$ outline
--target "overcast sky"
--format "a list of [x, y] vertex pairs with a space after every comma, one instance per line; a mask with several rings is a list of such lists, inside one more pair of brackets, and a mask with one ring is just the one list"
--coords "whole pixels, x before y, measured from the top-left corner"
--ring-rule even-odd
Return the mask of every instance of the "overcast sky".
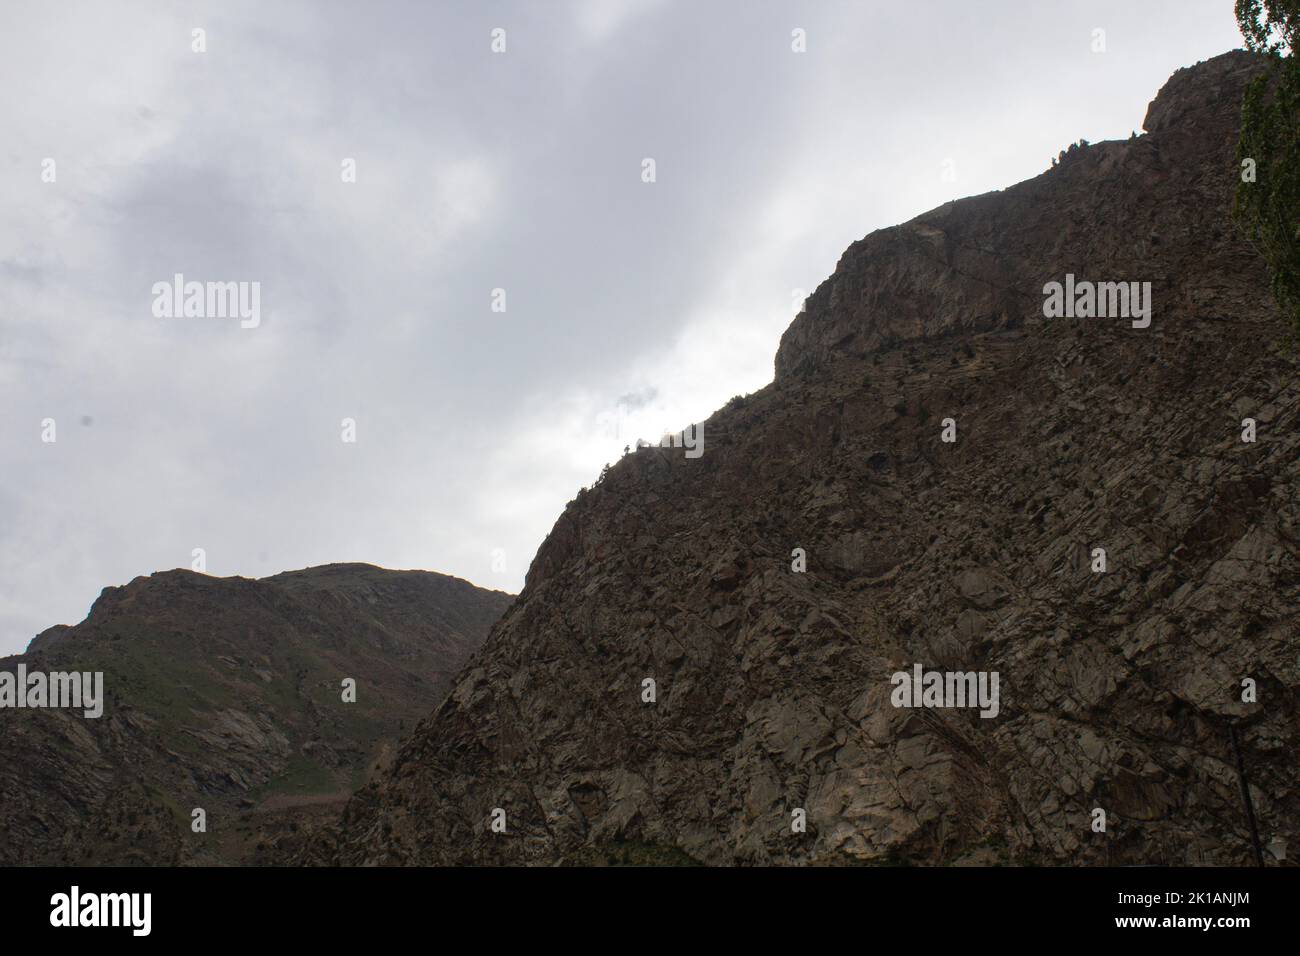
[[[339, 560], [438, 570], [513, 592], [564, 504], [638, 437], [656, 439], [769, 382], [778, 338], [795, 313], [796, 289], [813, 290], [852, 240], [958, 197], [1004, 187], [1039, 173], [1069, 141], [1127, 138], [1170, 72], [1239, 45], [1229, 0], [1078, 2], [890, 2], [818, 0], [479, 0], [475, 2], [6, 2], [0, 49], [0, 654], [18, 652], [45, 626], [80, 621], [101, 589], [164, 568], [189, 567], [201, 547], [209, 574], [257, 576]], [[244, 329], [238, 317], [155, 317], [153, 285], [179, 273], [188, 281], [259, 282], [261, 325]], [[355, 443], [342, 441], [342, 419], [356, 420]], [[794, 29], [806, 31], [806, 53], [792, 50]], [[505, 30], [505, 52], [492, 52], [494, 28]], [[643, 159], [655, 159], [655, 182], [643, 182]], [[505, 289], [505, 312], [493, 311], [493, 289]], [[1105, 30], [1105, 52], [1093, 52], [1095, 29]], [[194, 28], [205, 30], [206, 51], [195, 52]]]

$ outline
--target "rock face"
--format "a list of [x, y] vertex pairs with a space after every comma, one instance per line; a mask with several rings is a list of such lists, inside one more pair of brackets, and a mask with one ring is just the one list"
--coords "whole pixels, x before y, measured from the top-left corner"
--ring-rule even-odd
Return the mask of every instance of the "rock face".
[[[1267, 860], [1300, 847], [1300, 718], [1300, 365], [1268, 293], [1264, 269], [1229, 223], [1239, 96], [1260, 61], [1238, 51], [1176, 73], [1150, 107], [1143, 136], [1076, 149], [1048, 173], [1004, 191], [955, 202], [854, 243], [782, 337], [772, 384], [711, 416], [702, 458], [655, 446], [630, 454], [565, 510], [535, 559], [523, 591], [439, 709], [416, 729], [384, 776], [357, 792], [337, 829], [312, 845], [307, 860], [350, 864], [545, 863], [612, 858], [695, 860], [711, 864], [848, 862], [1112, 864], [1245, 864], [1255, 860], [1234, 735]], [[1069, 274], [1080, 280], [1152, 282], [1151, 325], [1136, 329], [1128, 318], [1044, 318], [1044, 286]], [[999, 674], [999, 710], [894, 707], [891, 674], [923, 669]], [[1243, 418], [1256, 420], [1257, 442], [1242, 441]], [[505, 833], [490, 829], [495, 809], [504, 810]]]
[[[400, 736], [443, 698], [455, 673], [478, 648], [512, 598], [439, 574], [350, 564], [318, 567], [258, 580], [213, 577], [177, 570], [138, 578], [123, 587], [105, 589], [81, 625], [48, 629], [32, 641], [26, 654], [0, 660], [0, 672], [104, 672], [103, 716], [87, 719], [81, 710], [0, 709], [0, 864], [213, 863], [277, 862], [322, 818], [331, 819], [375, 763], [390, 759]], [[356, 703], [343, 702], [343, 679], [356, 680]], [[206, 834], [192, 831], [193, 809], [206, 813]]]

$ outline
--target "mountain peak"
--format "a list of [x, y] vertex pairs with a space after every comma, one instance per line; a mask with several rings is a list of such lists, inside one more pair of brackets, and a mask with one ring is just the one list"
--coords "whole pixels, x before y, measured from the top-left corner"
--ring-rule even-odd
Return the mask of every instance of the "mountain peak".
[[[9, 836], [0, 863], [273, 862], [314, 823], [334, 812], [377, 763], [387, 760], [403, 733], [442, 701], [454, 675], [478, 648], [512, 599], [449, 576], [423, 571], [391, 571], [360, 563], [304, 569], [261, 579], [211, 576], [180, 568], [137, 577], [124, 586], [105, 589], [82, 624], [49, 628], [33, 639], [26, 654], [0, 661], [0, 671], [103, 673], [103, 716], [87, 720], [60, 709], [7, 709], [0, 744], [0, 824]], [[195, 837], [188, 827], [192, 808], [204, 809], [214, 835]], [[355, 682], [355, 699], [344, 699], [343, 681]]]
[[1042, 322], [1043, 284], [1068, 273], [1116, 280], [1150, 278], [1162, 293], [1174, 293], [1167, 280], [1180, 266], [1170, 258], [1181, 249], [1159, 239], [1169, 228], [1198, 230], [1205, 238], [1205, 256], [1235, 255], [1239, 249], [1224, 217], [1232, 196], [1219, 172], [1231, 166], [1241, 99], [1246, 84], [1267, 62], [1261, 55], [1234, 51], [1178, 72], [1167, 82], [1147, 112], [1148, 136], [1073, 147], [1069, 161], [1008, 189], [947, 203], [903, 224], [874, 232], [849, 246], [831, 276], [818, 287], [782, 337], [774, 365], [778, 381], [813, 373], [834, 361], [863, 358], [879, 350], [919, 339], [1011, 329]]
[[[1198, 111], [1208, 110], [1215, 114], [1227, 113], [1226, 120], [1234, 125], [1241, 105], [1241, 93], [1249, 81], [1266, 67], [1267, 57], [1240, 49], [1227, 52], [1176, 71], [1162, 87], [1150, 104], [1142, 128], [1149, 133], [1162, 131], [1181, 124], [1196, 123]], [[1218, 123], [1226, 117], [1218, 116], [1210, 121]]]

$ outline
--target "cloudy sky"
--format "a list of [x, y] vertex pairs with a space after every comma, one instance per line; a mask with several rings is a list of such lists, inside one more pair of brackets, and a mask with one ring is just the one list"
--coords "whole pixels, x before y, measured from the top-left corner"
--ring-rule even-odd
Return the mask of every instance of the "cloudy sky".
[[[257, 576], [336, 560], [433, 569], [513, 592], [563, 505], [638, 437], [655, 439], [770, 381], [776, 346], [800, 295], [825, 279], [850, 241], [960, 196], [1001, 188], [1041, 172], [1068, 142], [1128, 137], [1171, 71], [1239, 45], [1229, 0], [1078, 2], [875, 2], [871, 0], [447, 0], [443, 2], [86, 2], [6, 0], [0, 56], [0, 654], [16, 652], [47, 625], [80, 621], [101, 589], [161, 569], [190, 566], [201, 547], [209, 574]], [[261, 324], [245, 329], [238, 317], [157, 317], [153, 285], [181, 273], [187, 281], [258, 282]], [[343, 442], [343, 419], [355, 420], [355, 442]]]

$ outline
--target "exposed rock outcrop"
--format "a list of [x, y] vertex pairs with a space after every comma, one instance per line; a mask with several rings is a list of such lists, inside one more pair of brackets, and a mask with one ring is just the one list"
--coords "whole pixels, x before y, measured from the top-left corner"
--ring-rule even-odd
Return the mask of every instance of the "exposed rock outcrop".
[[[1091, 145], [1057, 168], [1009, 189], [949, 204], [853, 244], [780, 341], [774, 383], [709, 418], [703, 458], [652, 446], [628, 456], [565, 510], [535, 559], [524, 591], [438, 710], [404, 744], [387, 774], [357, 794], [334, 833], [315, 842], [306, 859], [341, 863], [551, 863], [600, 857], [605, 847], [637, 847], [637, 861], [692, 859], [714, 864], [839, 862], [1248, 863], [1253, 853], [1229, 731], [1235, 725], [1262, 840], [1300, 845], [1297, 691], [1300, 679], [1300, 367], [1269, 294], [1263, 267], [1229, 222], [1240, 93], [1259, 60], [1234, 52], [1175, 74], [1150, 107], [1143, 137]], [[891, 705], [891, 675], [920, 663], [927, 669], [998, 672], [1001, 710], [987, 720], [971, 709], [906, 709]], [[1153, 320], [1043, 318], [1044, 285], [1069, 273], [1083, 280], [1152, 282]], [[1258, 441], [1242, 442], [1242, 419], [1257, 421]], [[792, 572], [793, 549], [806, 550], [807, 572]], [[505, 833], [489, 828], [494, 809], [505, 810]], [[956, 442], [940, 440], [945, 418], [955, 420]], [[1094, 573], [1094, 548], [1106, 549], [1106, 572]], [[1243, 702], [1244, 679], [1255, 682], [1258, 703]], [[1096, 808], [1107, 812], [1107, 832], [1092, 829]], [[806, 810], [807, 832], [793, 830], [794, 810]]]

